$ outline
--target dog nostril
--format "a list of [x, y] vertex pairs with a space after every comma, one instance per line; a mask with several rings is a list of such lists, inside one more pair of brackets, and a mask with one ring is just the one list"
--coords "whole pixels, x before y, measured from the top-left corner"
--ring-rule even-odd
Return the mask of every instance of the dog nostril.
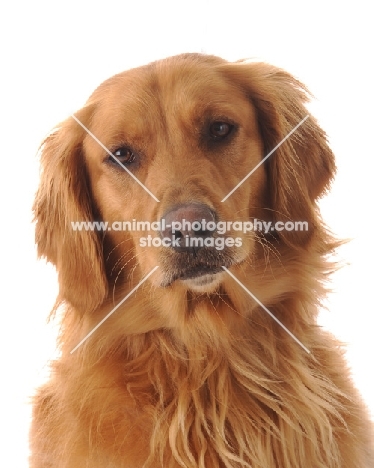
[[172, 232], [174, 233], [173, 234], [176, 239], [179, 239], [184, 237], [183, 233], [181, 231], [176, 230]]
[[[196, 229], [192, 228], [193, 229], [193, 233], [195, 236], [202, 237], [209, 237], [209, 236], [211, 233], [211, 231], [205, 230], [201, 228], [199, 230], [198, 223], [201, 225], [204, 221], [203, 219], [200, 224], [200, 222], [196, 222], [195, 225]], [[205, 222], [206, 224], [206, 221]]]

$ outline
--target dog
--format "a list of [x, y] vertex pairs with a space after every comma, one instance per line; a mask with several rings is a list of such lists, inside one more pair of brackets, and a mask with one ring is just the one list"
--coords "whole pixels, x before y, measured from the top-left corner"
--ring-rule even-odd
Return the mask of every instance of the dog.
[[370, 415], [352, 382], [340, 343], [317, 325], [318, 310], [325, 294], [327, 277], [336, 268], [329, 258], [339, 244], [324, 226], [316, 203], [328, 190], [337, 168], [324, 132], [305, 107], [309, 97], [307, 88], [290, 74], [269, 64], [242, 61], [231, 63], [213, 55], [182, 54], [121, 73], [100, 84], [83, 107], [49, 134], [41, 146], [41, 179], [34, 203], [38, 254], [54, 264], [58, 273], [59, 293], [54, 310], [61, 314], [60, 357], [52, 363], [50, 380], [35, 394], [30, 439], [32, 468], [365, 468], [374, 466]]

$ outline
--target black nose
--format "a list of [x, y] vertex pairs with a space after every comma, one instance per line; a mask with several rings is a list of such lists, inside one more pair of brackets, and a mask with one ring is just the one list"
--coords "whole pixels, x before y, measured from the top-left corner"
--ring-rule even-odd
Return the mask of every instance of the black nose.
[[171, 239], [171, 246], [176, 250], [185, 251], [198, 249], [204, 246], [204, 240], [208, 237], [212, 236], [216, 229], [216, 225], [217, 215], [211, 208], [204, 204], [196, 203], [190, 203], [188, 204], [178, 205], [174, 207], [161, 218], [161, 224], [164, 229], [160, 232], [161, 237]]

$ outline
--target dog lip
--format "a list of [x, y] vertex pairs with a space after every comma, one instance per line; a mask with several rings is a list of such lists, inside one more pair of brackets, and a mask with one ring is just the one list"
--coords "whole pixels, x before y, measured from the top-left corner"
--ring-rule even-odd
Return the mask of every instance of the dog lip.
[[229, 267], [235, 262], [228, 262], [223, 261], [221, 265], [215, 265], [199, 264], [189, 268], [182, 270], [178, 270], [166, 277], [162, 283], [161, 282], [161, 287], [167, 287], [172, 285], [175, 281], [180, 280], [188, 280], [208, 275], [215, 275], [219, 273], [223, 272], [222, 266]]
[[174, 281], [178, 279], [183, 280], [196, 278], [201, 276], [210, 275], [214, 275], [220, 272], [222, 272], [222, 267], [219, 266], [213, 267], [205, 265], [200, 265], [182, 272], [176, 277], [175, 276]]

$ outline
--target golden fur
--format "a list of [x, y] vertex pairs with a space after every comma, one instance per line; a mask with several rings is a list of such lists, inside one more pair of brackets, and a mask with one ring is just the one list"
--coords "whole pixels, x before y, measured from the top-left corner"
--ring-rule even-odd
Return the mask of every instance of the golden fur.
[[[57, 267], [60, 290], [56, 305], [63, 315], [60, 337], [61, 357], [53, 363], [50, 381], [35, 396], [31, 443], [31, 468], [361, 468], [373, 467], [371, 426], [366, 408], [351, 381], [340, 344], [317, 325], [317, 312], [324, 294], [324, 282], [334, 267], [326, 258], [338, 244], [329, 235], [320, 218], [316, 202], [327, 190], [335, 171], [334, 158], [322, 130], [311, 115], [224, 203], [220, 202], [308, 113], [304, 105], [309, 96], [304, 86], [286, 72], [264, 63], [230, 63], [213, 56], [186, 53], [116, 75], [99, 86], [76, 116], [111, 152], [123, 145], [136, 153], [136, 162], [128, 167], [159, 200], [158, 204], [127, 172], [108, 159], [108, 153], [71, 117], [46, 138], [41, 151], [42, 176], [34, 206], [38, 252]], [[242, 245], [211, 254], [204, 250], [179, 252], [171, 248], [141, 247], [139, 238], [145, 233], [72, 231], [71, 221], [160, 220], [170, 209], [186, 205], [206, 205], [221, 220], [243, 221], [256, 218], [270, 221], [307, 220], [309, 232], [231, 233], [234, 238], [243, 237]], [[201, 270], [205, 264], [210, 268], [224, 265], [311, 351], [309, 355], [225, 272], [183, 279], [184, 271]], [[74, 347], [158, 264], [159, 269], [72, 354]], [[221, 140], [211, 135], [212, 122], [234, 122], [235, 132]]]

